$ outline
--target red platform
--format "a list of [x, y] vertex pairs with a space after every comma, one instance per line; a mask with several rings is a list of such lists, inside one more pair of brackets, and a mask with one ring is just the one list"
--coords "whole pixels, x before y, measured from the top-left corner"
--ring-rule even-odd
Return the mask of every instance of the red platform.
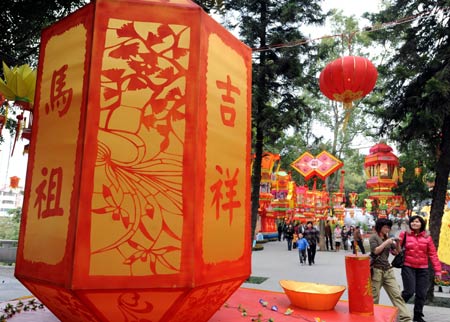
[[[379, 305], [374, 306], [374, 316], [362, 316], [349, 313], [348, 305], [348, 301], [339, 301], [334, 310], [328, 311], [309, 311], [300, 309], [290, 305], [288, 298], [284, 293], [244, 288], [239, 288], [228, 300], [224, 306], [213, 315], [209, 322], [224, 322], [251, 321], [252, 318], [257, 319], [260, 313], [260, 321], [268, 321], [270, 317], [277, 322], [290, 321], [323, 322], [392, 322], [396, 321], [398, 311], [395, 307]], [[59, 320], [47, 309], [30, 312], [24, 312], [16, 315], [7, 321], [9, 322], [59, 322]], [[291, 315], [284, 314], [289, 308], [293, 310]], [[260, 303], [260, 299], [267, 303], [266, 308]], [[7, 302], [0, 303], [0, 307], [3, 308]], [[275, 305], [279, 311], [270, 310]], [[243, 310], [248, 314], [243, 317]], [[29, 299], [21, 300], [26, 303]], [[17, 303], [17, 301], [12, 301], [11, 304]]]
[[[261, 321], [266, 321], [270, 318], [277, 322], [288, 321], [307, 321], [314, 322], [318, 321], [335, 322], [393, 322], [397, 320], [398, 309], [394, 307], [381, 305], [374, 305], [374, 316], [363, 316], [349, 313], [348, 301], [339, 301], [334, 310], [328, 311], [313, 311], [303, 310], [291, 305], [289, 300], [284, 293], [251, 289], [247, 288], [240, 288], [229, 298], [225, 306], [220, 309], [210, 320], [210, 322], [248, 321], [259, 316]], [[289, 308], [293, 310], [291, 315], [284, 314]], [[267, 303], [266, 308], [260, 303], [260, 299]], [[270, 308], [274, 306], [278, 307], [278, 311], [274, 311]], [[243, 317], [242, 312], [244, 308], [247, 314]]]

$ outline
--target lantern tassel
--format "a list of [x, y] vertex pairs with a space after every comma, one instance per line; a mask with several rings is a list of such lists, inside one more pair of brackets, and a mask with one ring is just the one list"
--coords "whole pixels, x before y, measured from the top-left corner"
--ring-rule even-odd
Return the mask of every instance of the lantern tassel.
[[343, 131], [344, 133], [346, 129], [352, 112], [353, 110], [353, 106], [351, 101], [349, 102], [345, 102], [344, 101], [343, 106], [345, 113], [345, 115], [343, 125]]
[[13, 143], [11, 154], [11, 157], [14, 153], [15, 147], [18, 140], [19, 139], [22, 128], [22, 123], [24, 118], [24, 114], [22, 111], [22, 114], [18, 115], [17, 118], [17, 123], [15, 132], [15, 137]]

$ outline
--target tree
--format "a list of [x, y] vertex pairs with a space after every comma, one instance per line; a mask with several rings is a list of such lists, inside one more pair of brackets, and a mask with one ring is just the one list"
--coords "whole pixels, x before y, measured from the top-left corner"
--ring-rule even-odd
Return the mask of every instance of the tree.
[[253, 139], [253, 146], [255, 153], [252, 180], [252, 234], [255, 230], [259, 205], [259, 190], [261, 178], [261, 159], [265, 144], [273, 144], [285, 129], [292, 128], [295, 132], [301, 133], [305, 130], [301, 127], [311, 115], [312, 110], [308, 102], [308, 97], [317, 90], [314, 62], [314, 52], [310, 45], [295, 46], [288, 46], [282, 45], [291, 42], [297, 42], [304, 38], [299, 29], [302, 24], [320, 24], [324, 22], [324, 16], [319, 5], [320, 1], [272, 0], [249, 1], [243, 0], [223, 0], [223, 9], [235, 18], [228, 21], [228, 28], [233, 29], [239, 27], [240, 39], [254, 50], [252, 115]]
[[21, 220], [22, 212], [22, 208], [20, 207], [17, 208], [8, 210], [7, 213], [11, 216], [11, 220], [14, 222], [19, 224]]
[[21, 208], [15, 208], [17, 209], [12, 209], [7, 212], [11, 216], [0, 217], [0, 239], [15, 240], [19, 239], [18, 238], [21, 213]]
[[0, 52], [0, 60], [5, 62], [9, 66], [21, 65], [27, 63], [33, 66], [37, 66], [37, 59], [39, 51], [40, 37], [42, 29], [48, 26], [89, 2], [86, 0], [62, 0], [46, 1], [24, 0], [20, 1], [14, 0], [2, 0], [2, 9], [0, 12], [0, 28], [2, 32], [0, 37], [1, 41]]
[[[448, 7], [448, 1], [442, 0], [432, 1], [399, 0], [390, 2], [390, 7], [371, 17], [372, 21], [380, 23], [390, 23], [392, 27], [378, 30], [370, 35], [386, 47], [396, 48], [391, 57], [379, 70], [386, 80], [385, 86], [380, 89], [383, 99], [379, 101], [379, 108], [374, 112], [384, 120], [380, 130], [381, 134], [389, 133], [391, 138], [400, 143], [400, 151], [403, 152], [412, 146], [422, 152], [422, 158], [436, 174], [435, 184], [432, 193], [432, 202], [430, 214], [430, 230], [434, 243], [438, 245], [450, 169], [450, 12], [444, 8]], [[410, 23], [391, 24], [401, 19]]]

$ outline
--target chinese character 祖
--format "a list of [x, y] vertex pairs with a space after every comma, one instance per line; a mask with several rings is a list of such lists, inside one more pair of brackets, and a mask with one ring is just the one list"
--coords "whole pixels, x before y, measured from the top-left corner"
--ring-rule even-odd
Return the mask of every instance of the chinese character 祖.
[[45, 177], [35, 190], [36, 194], [36, 199], [33, 207], [38, 207], [38, 218], [44, 218], [56, 216], [61, 216], [64, 214], [64, 210], [60, 206], [60, 202], [62, 186], [62, 168], [60, 167], [53, 169], [48, 174], [48, 170], [45, 166], [41, 171], [41, 172], [44, 177], [48, 176], [48, 181]]

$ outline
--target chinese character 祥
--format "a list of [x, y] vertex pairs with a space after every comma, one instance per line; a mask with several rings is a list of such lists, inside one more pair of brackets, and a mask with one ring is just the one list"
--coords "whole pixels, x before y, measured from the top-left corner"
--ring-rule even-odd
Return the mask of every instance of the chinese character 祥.
[[235, 104], [235, 100], [232, 96], [232, 92], [240, 96], [240, 89], [237, 87], [232, 85], [230, 76], [228, 74], [226, 82], [220, 81], [216, 81], [216, 85], [218, 89], [225, 90], [225, 94], [221, 95], [224, 104], [221, 104], [220, 107], [221, 116], [223, 124], [227, 126], [234, 127], [235, 120], [236, 116], [236, 112], [234, 104]]
[[47, 114], [56, 109], [58, 111], [58, 115], [61, 117], [66, 114], [70, 106], [72, 99], [73, 92], [72, 88], [65, 89], [66, 83], [66, 72], [68, 68], [68, 65], [63, 65], [60, 69], [53, 72], [51, 84], [50, 95], [50, 103], [45, 104], [45, 110]]
[[[220, 210], [228, 211], [229, 215], [229, 223], [232, 224], [233, 214], [233, 209], [241, 207], [241, 202], [233, 199], [238, 195], [235, 189], [237, 182], [237, 175], [239, 174], [239, 170], [237, 167], [236, 169], [232, 177], [231, 177], [229, 168], [227, 169], [225, 174], [226, 178], [224, 180], [220, 179], [210, 187], [210, 191], [214, 193], [211, 205], [215, 204], [216, 214], [216, 219], [220, 218]], [[216, 170], [222, 177], [224, 174], [223, 168], [216, 164]], [[226, 189], [225, 195], [225, 199], [222, 189]]]
[[45, 177], [37, 187], [35, 190], [36, 194], [36, 199], [34, 205], [35, 208], [38, 207], [38, 218], [44, 218], [56, 216], [61, 216], [64, 214], [64, 210], [60, 206], [60, 202], [62, 186], [62, 181], [63, 175], [62, 168], [60, 167], [53, 169], [48, 174], [48, 170], [45, 166], [41, 171], [42, 175]]

